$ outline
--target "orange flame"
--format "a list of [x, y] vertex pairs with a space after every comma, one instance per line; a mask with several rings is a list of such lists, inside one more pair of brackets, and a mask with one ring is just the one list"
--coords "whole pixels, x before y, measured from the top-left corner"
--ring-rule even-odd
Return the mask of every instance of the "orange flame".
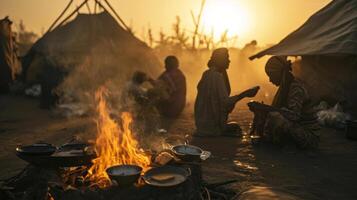
[[95, 145], [95, 151], [98, 157], [92, 161], [93, 164], [89, 170], [86, 179], [89, 180], [102, 188], [110, 186], [110, 180], [105, 170], [113, 165], [128, 164], [132, 164], [140, 166], [145, 171], [149, 168], [150, 162], [150, 157], [141, 150], [139, 149], [139, 145], [132, 133], [130, 126], [133, 120], [131, 114], [127, 112], [123, 112], [121, 116], [122, 124], [122, 128], [110, 117], [107, 104], [104, 98], [105, 89], [101, 88], [96, 93], [95, 97], [98, 102], [97, 109], [98, 114], [97, 125], [97, 135]]

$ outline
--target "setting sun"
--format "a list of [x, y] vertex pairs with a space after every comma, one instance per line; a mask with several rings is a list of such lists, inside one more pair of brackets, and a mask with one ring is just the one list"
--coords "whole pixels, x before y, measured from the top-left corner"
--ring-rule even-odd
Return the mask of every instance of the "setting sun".
[[221, 0], [219, 1], [207, 0], [202, 19], [203, 26], [206, 33], [210, 33], [213, 31], [215, 39], [221, 36], [221, 34], [227, 31], [227, 36], [231, 37], [236, 35], [239, 37], [243, 36], [249, 32], [251, 27], [251, 18], [248, 11], [241, 6], [238, 1], [230, 0]]

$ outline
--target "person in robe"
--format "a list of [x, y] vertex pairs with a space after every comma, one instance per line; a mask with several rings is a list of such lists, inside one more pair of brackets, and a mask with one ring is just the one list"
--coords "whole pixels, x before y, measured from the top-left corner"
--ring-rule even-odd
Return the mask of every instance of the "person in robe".
[[317, 131], [318, 130], [317, 119], [307, 90], [303, 82], [299, 79], [294, 77], [292, 73], [291, 62], [286, 59], [288, 58], [281, 56], [273, 56], [267, 61], [265, 68], [266, 74], [269, 76], [270, 82], [279, 87], [277, 92], [272, 102], [272, 106], [281, 110], [281, 112], [270, 112], [267, 116], [264, 132], [269, 140], [276, 144], [283, 145], [287, 143], [292, 142], [302, 149], [311, 148], [315, 148], [318, 146], [319, 138]]
[[149, 77], [146, 73], [139, 71], [135, 71], [130, 81], [127, 82], [122, 92], [121, 98], [121, 102], [122, 106], [121, 110], [130, 112], [134, 118], [135, 127], [138, 131], [143, 133], [148, 134], [156, 132], [159, 128], [160, 122], [160, 115], [155, 105], [157, 100], [156, 97], [157, 95], [149, 88], [144, 86], [145, 82], [152, 86], [154, 84], [154, 80]]
[[176, 57], [171, 55], [165, 58], [165, 71], [159, 76], [158, 80], [162, 81], [166, 88], [168, 95], [168, 97], [161, 100], [158, 104], [158, 108], [162, 116], [170, 118], [175, 118], [180, 115], [184, 108], [186, 103], [186, 80], [185, 76], [179, 68], [179, 61]]
[[238, 124], [234, 123], [228, 123], [228, 116], [234, 108], [237, 102], [246, 97], [254, 97], [257, 93], [260, 87], [256, 87], [247, 90], [238, 95], [230, 96], [231, 89], [227, 72], [230, 63], [228, 49], [226, 48], [221, 48], [214, 50], [208, 63], [208, 69], [203, 73], [202, 77], [197, 86], [197, 91], [198, 91], [194, 107], [194, 113], [196, 129], [195, 136], [209, 136], [232, 135], [237, 135], [238, 131], [240, 128]]

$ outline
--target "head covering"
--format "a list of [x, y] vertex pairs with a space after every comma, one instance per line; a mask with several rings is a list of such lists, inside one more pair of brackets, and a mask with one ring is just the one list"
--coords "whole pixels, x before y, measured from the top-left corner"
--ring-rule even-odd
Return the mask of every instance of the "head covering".
[[272, 105], [272, 106], [280, 108], [282, 107], [286, 107], [287, 105], [287, 99], [290, 87], [291, 82], [295, 79], [291, 72], [292, 70], [291, 65], [292, 65], [290, 61], [289, 60], [288, 61], [286, 56], [272, 56], [267, 62], [265, 68], [265, 70], [268, 75], [271, 74], [277, 73], [280, 77], [280, 82], [278, 90], [273, 100]]
[[291, 66], [291, 62], [289, 60], [288, 61], [286, 56], [272, 56], [267, 62], [265, 68], [265, 70], [267, 74], [276, 73], [280, 73], [285, 70], [291, 71], [292, 70]]
[[226, 64], [227, 60], [228, 50], [227, 48], [218, 48], [213, 51], [210, 59], [207, 64], [209, 68], [215, 67], [219, 67], [223, 64]]
[[223, 76], [227, 91], [230, 96], [231, 89], [228, 75], [226, 69], [228, 68], [229, 62], [227, 62], [228, 50], [227, 48], [218, 48], [213, 51], [210, 59], [207, 64], [208, 66], [208, 68], [216, 68]]

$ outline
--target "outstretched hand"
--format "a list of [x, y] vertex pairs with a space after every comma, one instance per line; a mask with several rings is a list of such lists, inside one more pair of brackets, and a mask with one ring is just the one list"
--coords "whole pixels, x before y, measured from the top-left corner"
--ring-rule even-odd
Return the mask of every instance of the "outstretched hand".
[[255, 87], [249, 89], [243, 92], [242, 93], [243, 96], [246, 97], [252, 97], [256, 96], [256, 95], [260, 88], [259, 86], [255, 86]]

